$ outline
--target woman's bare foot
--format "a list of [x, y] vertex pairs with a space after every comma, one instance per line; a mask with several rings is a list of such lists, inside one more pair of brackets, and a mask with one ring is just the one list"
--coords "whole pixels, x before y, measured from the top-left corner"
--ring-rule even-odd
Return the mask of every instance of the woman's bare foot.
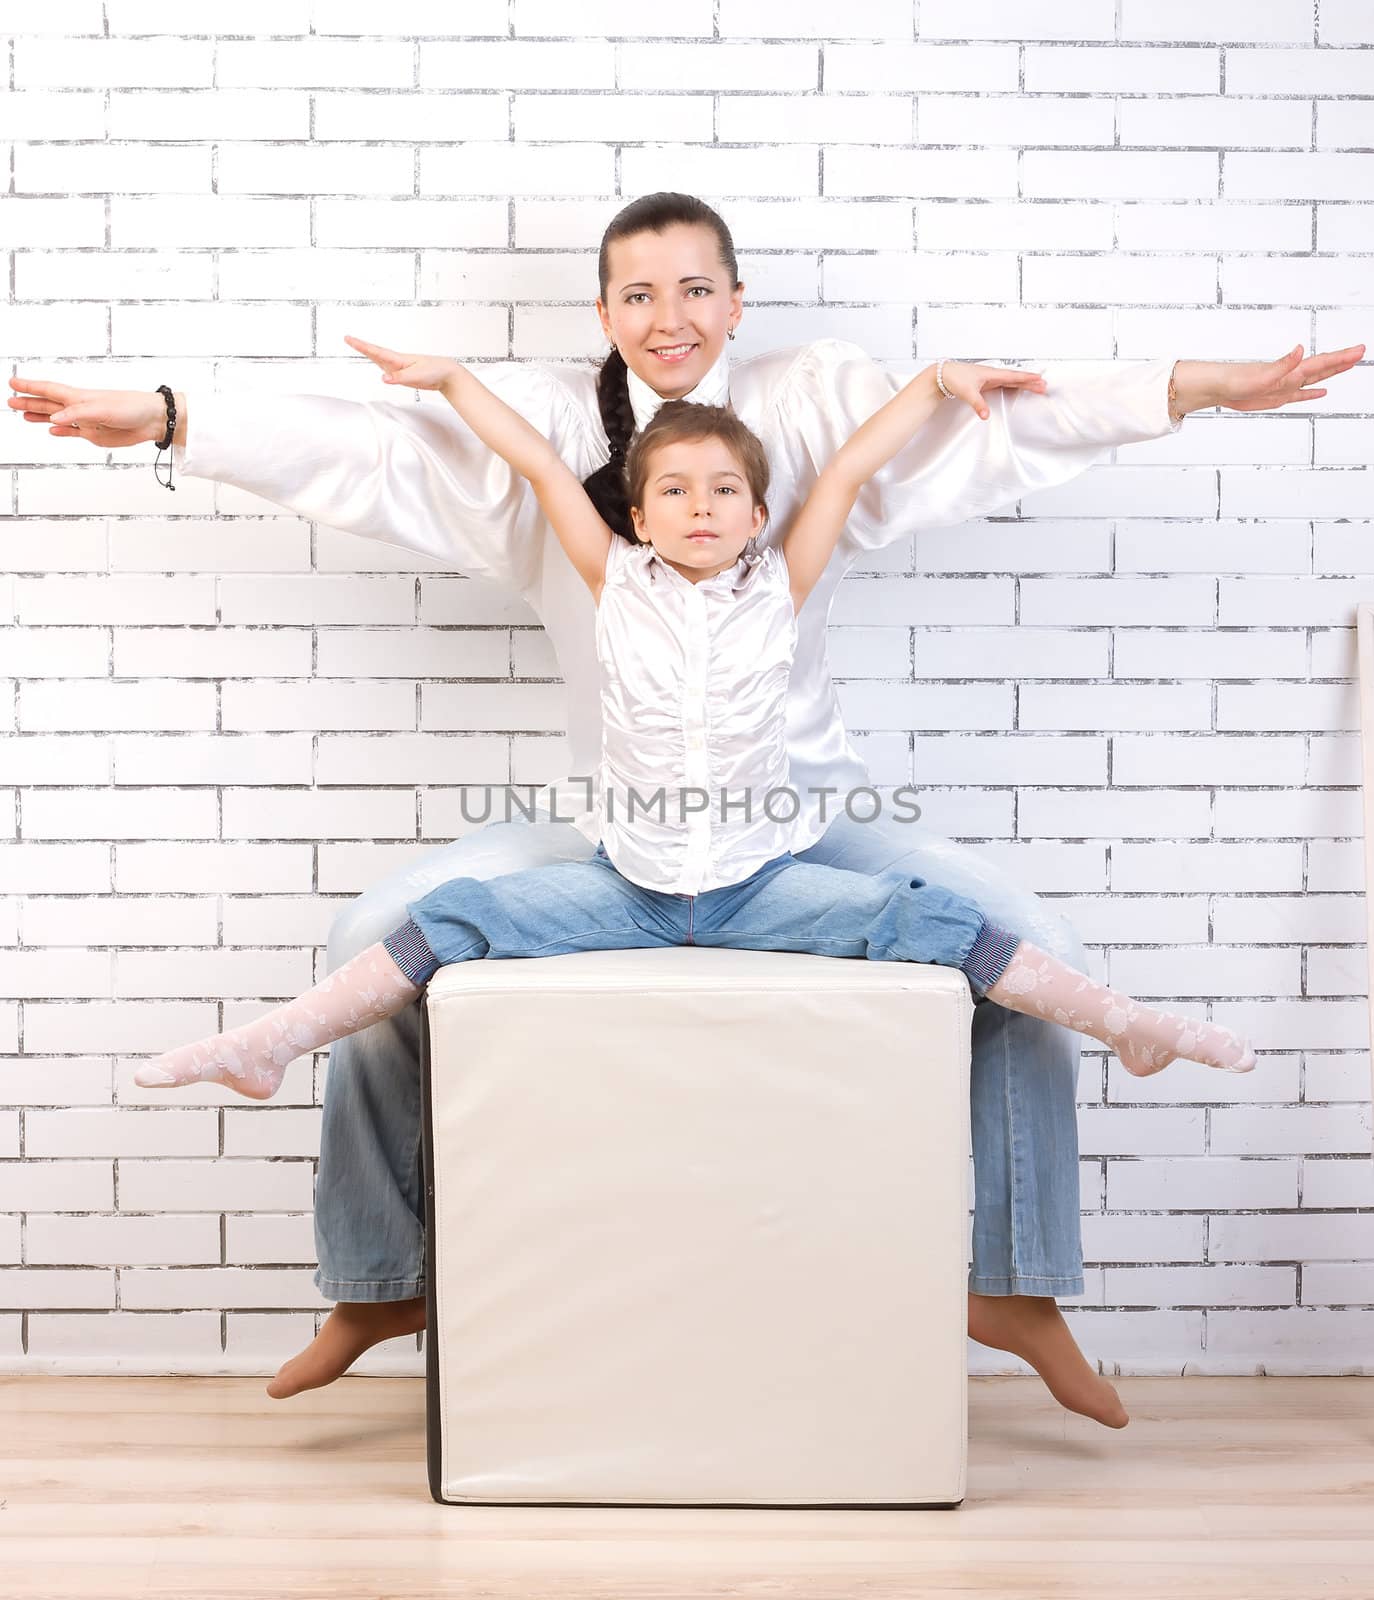
[[[979, 1343], [1017, 1355], [1032, 1365], [1061, 1405], [1110, 1427], [1123, 1428], [1130, 1419], [1114, 1387], [1091, 1368], [1076, 1344], [1053, 1298], [968, 1294], [969, 1336]], [[416, 1333], [425, 1327], [424, 1297], [395, 1302], [337, 1303], [314, 1340], [303, 1352], [286, 1362], [267, 1386], [268, 1396], [280, 1399], [336, 1381], [366, 1349], [388, 1339]]]
[[393, 1302], [337, 1303], [313, 1341], [304, 1351], [284, 1364], [265, 1389], [270, 1398], [286, 1398], [308, 1389], [324, 1386], [340, 1377], [365, 1350], [384, 1340], [418, 1332], [425, 1327], [425, 1297]]
[[1084, 1357], [1053, 1298], [1021, 1295], [988, 1296], [970, 1292], [968, 1296], [969, 1335], [976, 1342], [1020, 1356], [1034, 1368], [1062, 1406], [1113, 1428], [1124, 1428], [1130, 1419], [1116, 1390], [1107, 1380], [1096, 1373]]

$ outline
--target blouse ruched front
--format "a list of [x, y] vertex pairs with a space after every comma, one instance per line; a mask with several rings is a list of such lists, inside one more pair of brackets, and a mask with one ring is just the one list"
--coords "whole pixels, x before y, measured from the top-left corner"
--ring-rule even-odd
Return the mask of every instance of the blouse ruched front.
[[617, 537], [611, 543], [596, 623], [605, 734], [595, 804], [600, 836], [615, 867], [633, 882], [662, 892], [696, 894], [744, 880], [768, 860], [815, 842], [804, 826], [799, 837], [790, 782], [786, 728], [788, 681], [798, 634], [785, 561], [776, 548], [747, 553], [727, 571], [693, 584], [645, 545], [634, 546]]

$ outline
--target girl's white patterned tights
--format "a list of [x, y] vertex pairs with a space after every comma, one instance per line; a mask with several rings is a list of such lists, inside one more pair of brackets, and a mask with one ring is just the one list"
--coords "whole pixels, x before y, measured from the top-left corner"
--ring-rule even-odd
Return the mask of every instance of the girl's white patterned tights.
[[1098, 983], [1038, 947], [1022, 941], [1001, 977], [987, 991], [987, 998], [1016, 1011], [1038, 1016], [1098, 1039], [1114, 1050], [1130, 1074], [1150, 1076], [1180, 1057], [1234, 1072], [1248, 1072], [1255, 1066], [1255, 1053], [1244, 1040], [1226, 1027], [1152, 1008], [1121, 992]]
[[[254, 1100], [270, 1098], [279, 1088], [286, 1066], [296, 1057], [399, 1013], [420, 995], [380, 942], [361, 953], [305, 994], [245, 1026], [170, 1051], [136, 1070], [134, 1082], [143, 1087], [177, 1087], [196, 1082], [221, 1083]], [[1154, 1009], [1097, 982], [1036, 946], [1022, 940], [1000, 978], [987, 990], [987, 998], [1012, 1010], [1039, 1016], [1101, 1040], [1115, 1051], [1131, 1074], [1147, 1077], [1180, 1056], [1237, 1073], [1253, 1070], [1255, 1052], [1229, 1028]]]
[[171, 1050], [136, 1070], [134, 1082], [143, 1087], [178, 1087], [194, 1082], [223, 1084], [252, 1099], [267, 1099], [278, 1091], [286, 1066], [297, 1057], [394, 1015], [416, 1000], [422, 991], [405, 976], [380, 942], [349, 961], [302, 996], [237, 1029]]

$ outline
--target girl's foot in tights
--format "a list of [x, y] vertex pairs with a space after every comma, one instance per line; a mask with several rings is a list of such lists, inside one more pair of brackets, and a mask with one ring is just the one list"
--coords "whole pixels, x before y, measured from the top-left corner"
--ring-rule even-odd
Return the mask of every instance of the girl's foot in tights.
[[1024, 941], [1018, 945], [1006, 970], [987, 991], [987, 998], [1016, 1011], [1039, 1016], [1095, 1038], [1111, 1046], [1131, 1075], [1150, 1076], [1180, 1057], [1236, 1073], [1253, 1071], [1256, 1054], [1242, 1038], [1224, 1026], [1152, 1008], [1121, 992], [1098, 983], [1039, 948]]
[[219, 1083], [255, 1100], [267, 1099], [277, 1092], [287, 1065], [299, 1056], [398, 1013], [417, 998], [421, 991], [404, 976], [383, 945], [371, 946], [304, 995], [244, 1026], [170, 1051], [136, 1070], [134, 1082], [143, 1087], [179, 1087], [194, 1082]]

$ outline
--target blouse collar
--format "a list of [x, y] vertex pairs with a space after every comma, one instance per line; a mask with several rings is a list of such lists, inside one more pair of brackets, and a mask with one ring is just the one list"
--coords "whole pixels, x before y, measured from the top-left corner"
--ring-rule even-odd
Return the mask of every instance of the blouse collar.
[[660, 569], [669, 580], [681, 586], [707, 589], [721, 587], [736, 593], [746, 586], [753, 571], [762, 561], [763, 555], [755, 540], [751, 539], [735, 564], [712, 577], [694, 585], [663, 559], [653, 546], [641, 544], [638, 548], [643, 552], [645, 564], [651, 581], [656, 580]]
[[[683, 398], [694, 403], [724, 406], [729, 402], [729, 361], [727, 348], [723, 347], [716, 361], [695, 387]], [[642, 429], [665, 401], [627, 365], [626, 376], [629, 395], [637, 432]]]

